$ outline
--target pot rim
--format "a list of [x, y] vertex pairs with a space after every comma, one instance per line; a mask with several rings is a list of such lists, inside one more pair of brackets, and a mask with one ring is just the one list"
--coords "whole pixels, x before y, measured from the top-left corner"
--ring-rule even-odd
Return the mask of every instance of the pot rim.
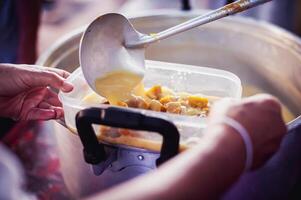
[[[225, 22], [235, 23], [255, 27], [258, 29], [267, 31], [271, 35], [276, 36], [275, 39], [279, 39], [278, 43], [279, 42], [283, 42], [287, 48], [289, 48], [294, 51], [294, 53], [299, 55], [301, 59], [301, 39], [296, 35], [282, 28], [265, 21], [252, 19], [254, 18], [239, 16], [230, 16], [219, 21], [223, 20]], [[170, 9], [158, 9], [154, 10], [149, 10], [141, 12], [135, 13], [124, 13], [130, 19], [144, 18], [153, 17], [169, 17], [174, 18], [194, 16], [199, 15], [205, 11], [203, 10], [181, 11]], [[88, 25], [84, 25], [66, 34], [59, 39], [45, 51], [41, 54], [36, 62], [36, 64], [40, 65], [44, 65], [51, 55], [58, 49], [67, 44], [66, 42], [71, 41], [75, 38], [78, 38], [84, 31]]]

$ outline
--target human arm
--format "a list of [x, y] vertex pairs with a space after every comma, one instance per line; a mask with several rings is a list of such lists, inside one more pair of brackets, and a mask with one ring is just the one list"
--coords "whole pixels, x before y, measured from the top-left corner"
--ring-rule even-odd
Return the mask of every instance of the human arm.
[[59, 100], [56, 93], [53, 92], [51, 88], [57, 89], [66, 92], [70, 92], [73, 88], [72, 84], [67, 83], [65, 79], [68, 77], [69, 73], [62, 70], [31, 65], [0, 64], [0, 116], [11, 118], [18, 120], [43, 120], [59, 118], [63, 117], [63, 111]]
[[205, 132], [201, 142], [194, 148], [182, 153], [160, 167], [155, 171], [113, 188], [99, 195], [91, 197], [91, 199], [218, 199], [223, 192], [236, 181], [243, 171], [246, 158], [246, 154], [244, 144], [240, 135], [231, 127], [223, 123], [217, 123], [226, 116], [234, 119], [239, 122], [248, 130], [253, 144], [254, 153], [253, 168], [261, 166], [277, 149], [284, 134], [286, 129], [283, 121], [281, 117], [281, 109], [278, 101], [269, 96], [262, 95], [246, 99], [241, 102], [234, 102], [227, 100], [219, 103], [214, 107], [212, 111], [208, 128]]

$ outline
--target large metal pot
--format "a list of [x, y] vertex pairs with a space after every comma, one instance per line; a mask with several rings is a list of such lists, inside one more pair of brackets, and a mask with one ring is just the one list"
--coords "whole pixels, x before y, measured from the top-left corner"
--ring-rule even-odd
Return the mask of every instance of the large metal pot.
[[[179, 63], [218, 68], [228, 70], [238, 75], [241, 79], [247, 91], [248, 95], [262, 91], [270, 93], [278, 97], [288, 109], [292, 116], [287, 118], [287, 122], [301, 114], [301, 41], [293, 35], [277, 27], [264, 23], [244, 18], [236, 18], [234, 17], [221, 20], [201, 27], [152, 45], [147, 49], [146, 54], [147, 59]], [[82, 156], [82, 147], [78, 137], [62, 126], [54, 122], [55, 132], [57, 139], [63, 176], [67, 186], [71, 193], [75, 197], [79, 197], [87, 195], [99, 190], [97, 187], [97, 179], [90, 169], [90, 166], [85, 163]], [[79, 43], [84, 27], [71, 33], [67, 36], [63, 38], [41, 56], [37, 63], [46, 66], [62, 68], [71, 72], [79, 66], [78, 51]], [[200, 14], [199, 11], [188, 13], [174, 11], [162, 12], [156, 11], [146, 15], [132, 17], [132, 22], [139, 31], [148, 33], [156, 32]]]

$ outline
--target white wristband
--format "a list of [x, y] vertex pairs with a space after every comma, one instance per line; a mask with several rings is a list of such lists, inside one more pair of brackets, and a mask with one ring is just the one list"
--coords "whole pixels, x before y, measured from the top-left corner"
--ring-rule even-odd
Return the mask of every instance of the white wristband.
[[231, 127], [237, 131], [235, 132], [238, 132], [242, 138], [245, 145], [246, 153], [246, 158], [245, 167], [244, 171], [247, 171], [251, 169], [253, 160], [253, 146], [252, 141], [248, 133], [248, 132], [240, 123], [233, 119], [228, 117], [224, 117], [224, 118], [217, 122], [218, 123], [223, 123]]

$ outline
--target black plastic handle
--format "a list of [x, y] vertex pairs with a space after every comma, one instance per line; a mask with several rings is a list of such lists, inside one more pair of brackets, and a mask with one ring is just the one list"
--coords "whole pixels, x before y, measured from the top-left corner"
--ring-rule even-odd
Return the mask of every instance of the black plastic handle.
[[90, 108], [79, 111], [76, 116], [76, 125], [79, 136], [84, 147], [84, 156], [87, 163], [93, 164], [97, 164], [106, 159], [106, 156], [103, 144], [99, 143], [91, 124], [98, 124], [105, 125], [118, 128], [123, 128], [137, 130], [142, 130], [156, 132], [163, 136], [163, 141], [160, 156], [157, 160], [157, 166], [171, 158], [177, 154], [179, 149], [179, 142], [180, 136], [178, 131], [174, 124], [166, 120], [160, 118], [150, 117], [137, 112], [131, 111], [123, 108], [110, 107], [106, 108]]

